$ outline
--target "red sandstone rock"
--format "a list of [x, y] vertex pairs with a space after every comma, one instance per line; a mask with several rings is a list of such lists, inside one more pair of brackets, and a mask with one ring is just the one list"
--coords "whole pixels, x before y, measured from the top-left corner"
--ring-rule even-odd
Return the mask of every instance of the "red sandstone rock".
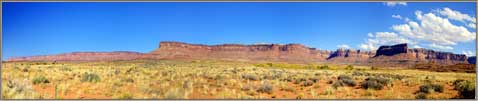
[[382, 46], [375, 52], [357, 50], [343, 49], [339, 49], [336, 51], [319, 50], [314, 48], [310, 48], [300, 44], [288, 44], [284, 45], [276, 44], [262, 44], [248, 45], [234, 44], [212, 45], [190, 44], [178, 42], [160, 42], [159, 48], [151, 52], [146, 54], [134, 52], [78, 52], [55, 55], [10, 58], [8, 61], [99, 61], [122, 60], [147, 59], [198, 59], [221, 60], [248, 61], [271, 61], [295, 63], [327, 62], [332, 63], [359, 64], [366, 65], [389, 66], [411, 66], [418, 63], [434, 62], [443, 65], [449, 65], [459, 63], [467, 63], [467, 59], [466, 55], [447, 53], [449, 52], [441, 52], [425, 49], [409, 49], [406, 44], [401, 44], [390, 46]]

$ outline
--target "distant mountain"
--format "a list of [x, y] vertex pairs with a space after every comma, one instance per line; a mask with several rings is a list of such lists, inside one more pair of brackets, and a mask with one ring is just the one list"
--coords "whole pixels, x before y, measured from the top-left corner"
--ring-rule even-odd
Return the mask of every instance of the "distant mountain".
[[278, 62], [301, 63], [316, 63], [314, 62], [329, 63], [356, 64], [366, 65], [389, 66], [410, 66], [419, 63], [433, 62], [443, 65], [450, 65], [460, 63], [468, 63], [469, 59], [465, 55], [446, 52], [441, 52], [428, 49], [409, 49], [407, 44], [400, 44], [389, 46], [382, 46], [375, 52], [359, 50], [345, 49], [339, 49], [335, 51], [320, 50], [299, 44], [255, 44], [251, 45], [233, 44], [212, 45], [192, 44], [177, 42], [171, 42], [160, 42], [159, 48], [149, 53], [127, 52], [78, 52], [55, 55], [36, 56], [28, 57], [17, 57], [8, 59], [8, 61], [98, 61], [121, 60], [150, 59], [197, 59], [220, 60], [252, 61], [255, 62]]

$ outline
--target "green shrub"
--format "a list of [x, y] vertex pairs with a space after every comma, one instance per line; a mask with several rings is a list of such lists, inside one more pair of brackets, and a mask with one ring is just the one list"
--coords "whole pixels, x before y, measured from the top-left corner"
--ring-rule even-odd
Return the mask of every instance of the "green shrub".
[[37, 76], [33, 78], [32, 83], [35, 84], [46, 83], [50, 83], [50, 82], [46, 77], [42, 76]]
[[454, 86], [455, 90], [459, 91], [460, 96], [459, 97], [459, 98], [468, 99], [474, 99], [475, 97], [475, 85], [471, 82], [467, 80], [459, 79], [454, 81]]
[[363, 83], [362, 81], [361, 87], [365, 89], [369, 89], [380, 90], [383, 88], [383, 85], [375, 81], [364, 81]]
[[322, 65], [324, 66], [318, 66], [318, 69], [329, 69], [331, 68], [327, 65]]
[[426, 93], [421, 92], [417, 94], [415, 98], [418, 99], [427, 99], [427, 97]]
[[304, 78], [297, 78], [299, 79], [295, 79], [294, 84], [300, 84], [301, 82], [308, 81]]
[[419, 92], [428, 93], [430, 93], [430, 91], [441, 92], [443, 92], [443, 85], [433, 84], [424, 84], [426, 85], [421, 85], [419, 88]]
[[117, 98], [122, 99], [133, 99], [133, 96], [132, 95], [128, 93], [125, 93], [121, 95]]
[[347, 75], [339, 75], [338, 78], [338, 80], [349, 80], [353, 78]]
[[312, 81], [304, 81], [302, 84], [302, 86], [307, 87], [307, 86], [311, 86], [315, 83]]
[[351, 65], [347, 65], [345, 69], [348, 70], [353, 70], [355, 68]]
[[380, 77], [369, 77], [364, 80], [369, 81], [373, 81], [385, 86], [390, 84], [393, 82], [389, 79]]
[[339, 80], [339, 81], [334, 82], [332, 85], [332, 87], [336, 88], [345, 86], [345, 84]]
[[356, 84], [357, 83], [353, 80], [351, 79], [348, 79], [344, 80], [339, 80], [348, 86], [355, 86]]
[[257, 92], [264, 93], [272, 94], [273, 90], [273, 86], [272, 85], [268, 83], [265, 83], [259, 87], [257, 91]]
[[100, 78], [97, 74], [93, 73], [85, 73], [82, 77], [81, 82], [99, 82], [100, 80]]
[[371, 70], [378, 70], [378, 68], [374, 66], [373, 67], [372, 65]]
[[251, 74], [246, 74], [242, 75], [243, 80], [244, 79], [251, 80], [255, 81], [260, 79], [255, 75]]
[[308, 79], [315, 83], [319, 82], [319, 78], [310, 78]]

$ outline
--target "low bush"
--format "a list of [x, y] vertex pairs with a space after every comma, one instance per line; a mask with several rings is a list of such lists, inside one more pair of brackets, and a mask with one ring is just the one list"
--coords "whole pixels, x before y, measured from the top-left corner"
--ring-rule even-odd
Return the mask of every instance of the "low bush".
[[351, 65], [347, 65], [345, 69], [348, 70], [353, 70], [355, 68]]
[[435, 84], [424, 84], [426, 85], [421, 85], [419, 88], [419, 92], [425, 93], [429, 94], [427, 93], [430, 93], [430, 91], [439, 92], [443, 92], [443, 85]]
[[475, 85], [471, 82], [467, 80], [459, 79], [454, 81], [454, 89], [458, 91], [459, 91], [460, 96], [459, 97], [459, 98], [468, 99], [474, 99], [475, 97]]
[[380, 77], [369, 77], [364, 80], [366, 81], [373, 81], [385, 86], [388, 85], [389, 85], [393, 82], [389, 79]]
[[308, 79], [315, 83], [319, 82], [319, 78], [310, 78]]
[[307, 86], [311, 86], [315, 83], [312, 81], [304, 81], [302, 84], [302, 86], [307, 87]]
[[255, 75], [251, 74], [245, 74], [243, 75], [242, 76], [243, 80], [244, 79], [256, 81], [260, 79]]
[[357, 83], [353, 80], [351, 79], [347, 79], [345, 80], [339, 80], [341, 81], [348, 86], [355, 86], [356, 84]]
[[361, 85], [362, 88], [367, 89], [381, 90], [383, 87], [383, 85], [375, 81], [372, 81], [369, 80], [362, 82]]
[[264, 83], [264, 84], [260, 86], [257, 90], [257, 92], [264, 93], [272, 94], [273, 90], [273, 86], [272, 85], [268, 83]]
[[308, 81], [304, 78], [297, 78], [299, 79], [295, 79], [294, 84], [300, 84], [301, 82]]
[[418, 99], [427, 99], [427, 97], [426, 93], [421, 92], [417, 94], [415, 98]]
[[97, 74], [93, 73], [85, 73], [82, 77], [81, 82], [99, 82], [100, 80], [100, 78]]
[[347, 80], [345, 79], [349, 80], [352, 79], [350, 76], [346, 75], [339, 75], [338, 78], [338, 80]]
[[46, 83], [50, 83], [50, 82], [46, 77], [42, 76], [37, 76], [33, 78], [32, 83], [35, 84]]
[[339, 80], [339, 81], [334, 82], [332, 85], [332, 87], [336, 88], [345, 86], [345, 84]]
[[318, 69], [329, 69], [331, 68], [327, 65], [322, 65], [324, 66], [317, 66]]

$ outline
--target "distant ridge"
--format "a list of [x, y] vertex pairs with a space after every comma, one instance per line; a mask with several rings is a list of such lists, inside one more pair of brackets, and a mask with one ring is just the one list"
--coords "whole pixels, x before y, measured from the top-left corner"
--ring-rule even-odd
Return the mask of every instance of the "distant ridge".
[[443, 65], [450, 65], [460, 63], [468, 63], [468, 58], [462, 54], [455, 54], [448, 52], [443, 52], [426, 49], [409, 49], [406, 43], [388, 46], [381, 46], [376, 52], [359, 50], [345, 49], [341, 48], [334, 51], [321, 50], [314, 48], [307, 47], [301, 44], [254, 44], [250, 45], [236, 44], [225, 44], [213, 45], [193, 44], [171, 41], [164, 41], [159, 43], [159, 48], [149, 53], [144, 53], [124, 51], [106, 52], [77, 52], [54, 55], [49, 55], [25, 57], [16, 57], [8, 59], [8, 61], [100, 61], [123, 60], [148, 59], [197, 59], [220, 60], [258, 61], [282, 62], [297, 63], [312, 63], [316, 62], [327, 63], [338, 63], [370, 65], [391, 66], [408, 66], [420, 63], [434, 62]]

